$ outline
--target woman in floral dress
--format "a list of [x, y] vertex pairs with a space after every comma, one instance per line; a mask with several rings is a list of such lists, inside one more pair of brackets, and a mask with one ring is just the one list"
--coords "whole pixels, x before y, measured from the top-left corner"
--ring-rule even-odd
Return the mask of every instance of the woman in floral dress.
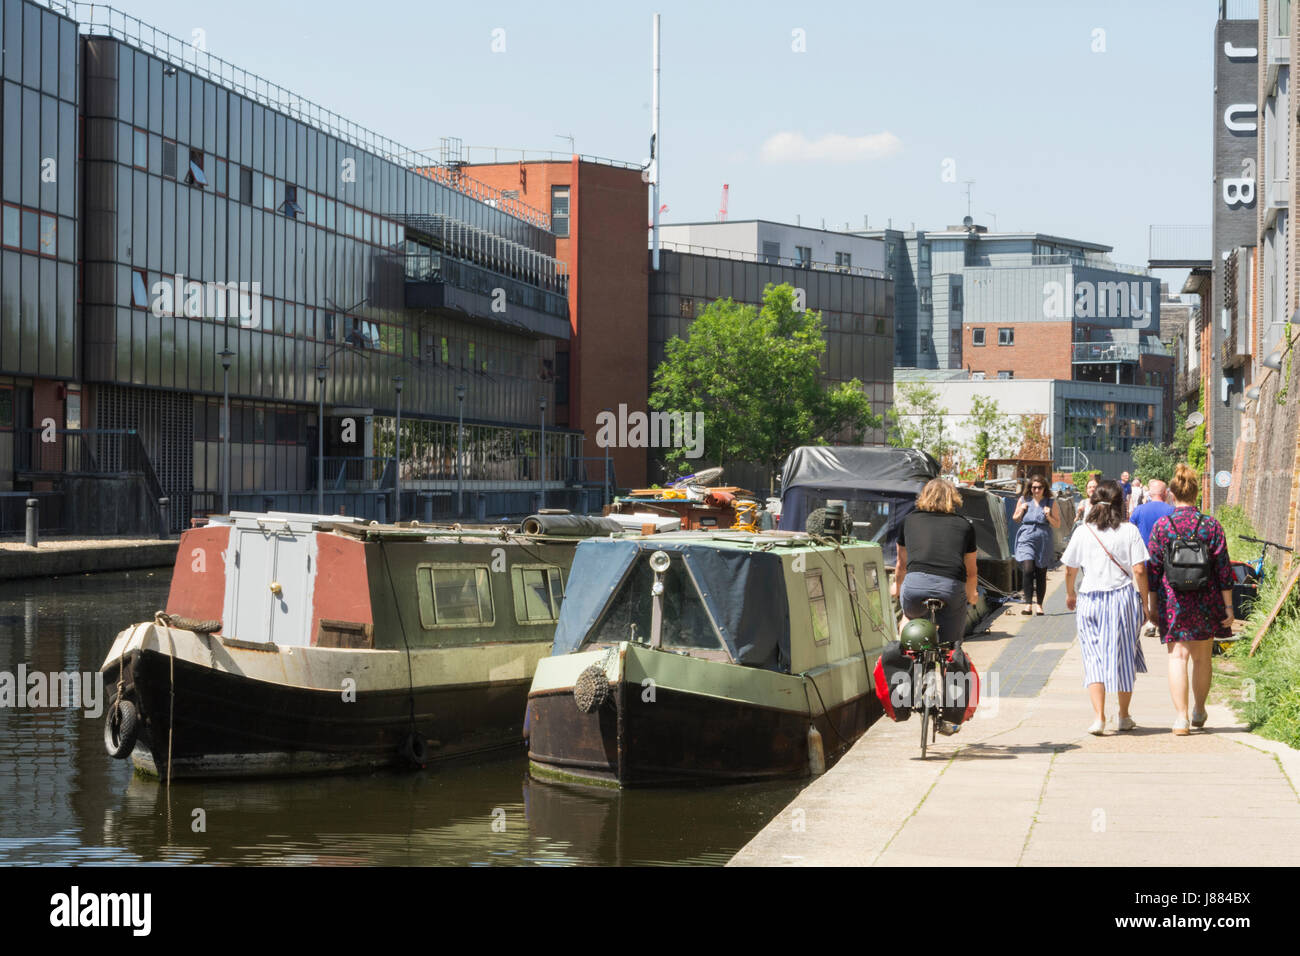
[[[1149, 546], [1150, 613], [1156, 617], [1162, 642], [1168, 651], [1170, 691], [1177, 715], [1172, 732], [1180, 736], [1189, 735], [1188, 694], [1189, 689], [1188, 664], [1191, 668], [1190, 688], [1194, 699], [1189, 724], [1200, 729], [1207, 720], [1205, 705], [1211, 682], [1211, 658], [1214, 636], [1225, 634], [1233, 621], [1232, 592], [1233, 578], [1223, 528], [1215, 518], [1198, 512], [1199, 484], [1196, 473], [1181, 463], [1168, 487], [1176, 505], [1173, 513], [1159, 519], [1152, 530]], [[1211, 560], [1210, 581], [1206, 587], [1193, 591], [1174, 591], [1164, 570], [1164, 547], [1178, 535], [1198, 537], [1207, 544]]]

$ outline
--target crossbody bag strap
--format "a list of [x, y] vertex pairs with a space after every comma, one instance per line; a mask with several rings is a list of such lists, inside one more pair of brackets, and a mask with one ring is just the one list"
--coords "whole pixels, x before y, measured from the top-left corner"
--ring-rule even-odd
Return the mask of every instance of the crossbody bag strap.
[[1087, 526], [1103, 550], [1115, 565], [1132, 581], [1132, 575], [1131, 571], [1118, 561], [1105, 545], [1093, 527]]

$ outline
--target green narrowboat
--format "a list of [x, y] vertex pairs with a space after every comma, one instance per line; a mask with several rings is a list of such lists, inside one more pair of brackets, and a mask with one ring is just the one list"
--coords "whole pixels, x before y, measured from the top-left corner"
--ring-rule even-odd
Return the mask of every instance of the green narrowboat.
[[526, 724], [531, 772], [537, 777], [621, 787], [717, 783], [803, 775], [818, 771], [849, 747], [882, 712], [873, 690], [872, 671], [884, 645], [897, 635], [881, 548], [875, 543], [814, 538], [802, 532], [683, 532], [591, 538], [578, 545], [551, 656], [540, 661], [529, 692]]

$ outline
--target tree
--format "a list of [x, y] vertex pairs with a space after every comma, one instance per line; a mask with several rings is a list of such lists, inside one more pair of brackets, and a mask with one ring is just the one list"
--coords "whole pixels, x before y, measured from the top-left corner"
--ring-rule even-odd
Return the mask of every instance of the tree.
[[982, 471], [987, 460], [991, 457], [1001, 457], [1013, 450], [1012, 444], [1019, 445], [1018, 436], [1021, 426], [1002, 412], [995, 398], [979, 395], [973, 399], [969, 422], [975, 433], [967, 446], [973, 459], [976, 472]]
[[[826, 443], [829, 438], [846, 431], [852, 441], [860, 442], [867, 430], [881, 427], [857, 378], [827, 389], [820, 365], [826, 347], [820, 313], [795, 308], [795, 291], [789, 284], [766, 287], [761, 308], [725, 299], [709, 304], [691, 325], [688, 339], [674, 338], [667, 343], [665, 360], [655, 370], [649, 404], [656, 411], [704, 416], [704, 457], [712, 462], [741, 461], [762, 463], [773, 477], [785, 457], [796, 446]], [[686, 448], [666, 448], [663, 455], [672, 468], [698, 470], [701, 461], [686, 458]]]
[[951, 459], [959, 444], [945, 435], [945, 418], [949, 411], [939, 404], [939, 394], [936, 389], [919, 382], [905, 382], [895, 385], [895, 404], [886, 414], [889, 425], [888, 443], [896, 447], [913, 448], [927, 452], [941, 463]]
[[1019, 431], [1019, 448], [1016, 454], [1017, 458], [1032, 460], [1051, 460], [1053, 456], [1051, 440], [1045, 433], [1047, 415], [1042, 414], [1025, 414], [1020, 416]]
[[1176, 466], [1180, 460], [1172, 444], [1154, 444], [1149, 443], [1135, 446], [1132, 451], [1133, 468], [1133, 479], [1145, 483], [1153, 479], [1158, 479], [1167, 483], [1172, 479]]

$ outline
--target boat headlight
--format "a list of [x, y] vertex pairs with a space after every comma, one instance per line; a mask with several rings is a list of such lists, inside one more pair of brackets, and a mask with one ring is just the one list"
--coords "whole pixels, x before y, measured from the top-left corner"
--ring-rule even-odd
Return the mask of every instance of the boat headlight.
[[651, 569], [657, 573], [662, 573], [667, 571], [670, 565], [670, 558], [668, 554], [661, 550], [657, 550], [651, 556], [649, 561]]

